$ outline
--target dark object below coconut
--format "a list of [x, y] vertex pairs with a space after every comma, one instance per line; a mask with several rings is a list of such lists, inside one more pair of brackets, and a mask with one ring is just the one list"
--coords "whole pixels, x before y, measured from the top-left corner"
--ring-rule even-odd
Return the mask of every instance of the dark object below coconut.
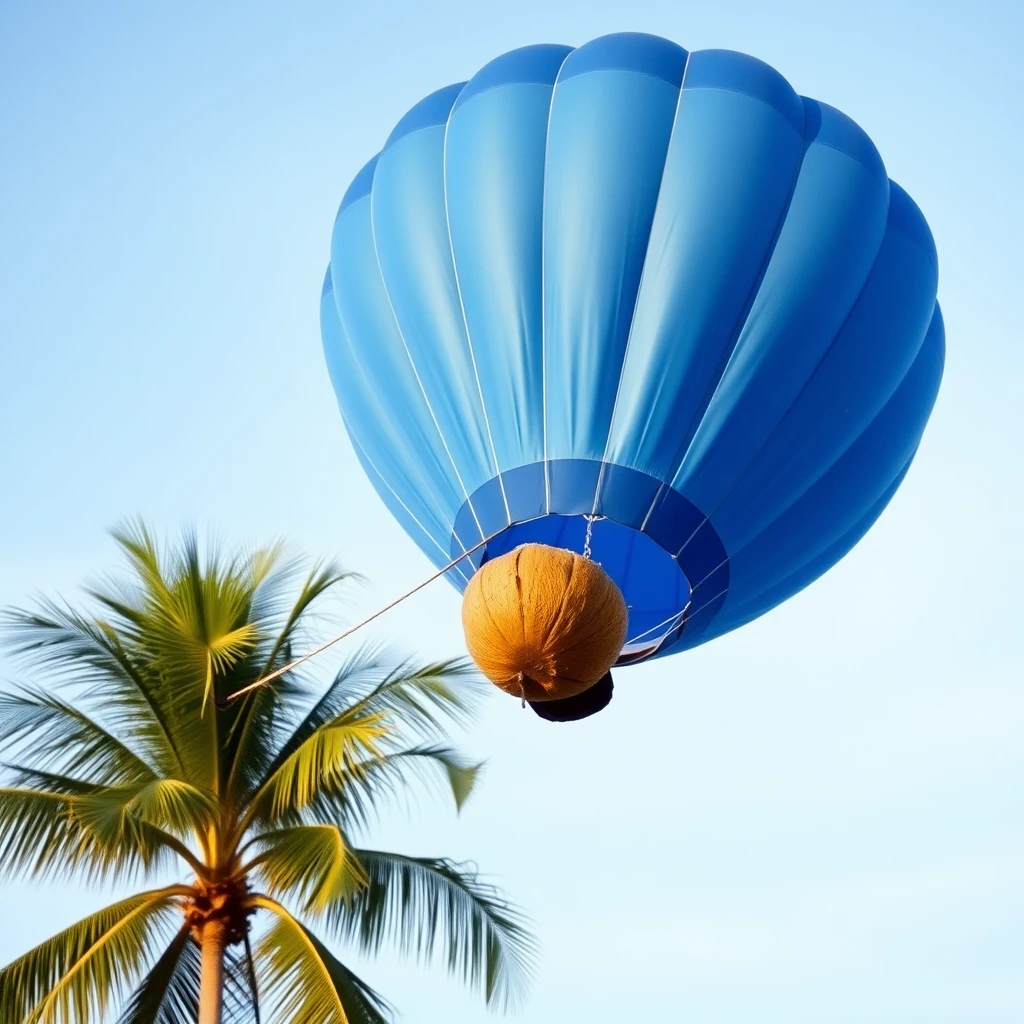
[[566, 722], [582, 720], [595, 714], [604, 709], [610, 703], [613, 693], [612, 673], [608, 672], [595, 684], [583, 692], [569, 698], [547, 701], [529, 702], [530, 706], [539, 717], [551, 722]]

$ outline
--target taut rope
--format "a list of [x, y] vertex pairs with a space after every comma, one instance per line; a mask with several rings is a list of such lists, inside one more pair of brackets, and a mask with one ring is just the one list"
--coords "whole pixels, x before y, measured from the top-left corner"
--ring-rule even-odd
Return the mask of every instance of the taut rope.
[[496, 538], [506, 528], [503, 528], [462, 553], [440, 569], [408, 591], [373, 613], [358, 623], [308, 653], [265, 676], [232, 693], [222, 700], [217, 702], [217, 706], [223, 709], [245, 694], [269, 683], [304, 663], [362, 628], [452, 569], [461, 561], [474, 553]]

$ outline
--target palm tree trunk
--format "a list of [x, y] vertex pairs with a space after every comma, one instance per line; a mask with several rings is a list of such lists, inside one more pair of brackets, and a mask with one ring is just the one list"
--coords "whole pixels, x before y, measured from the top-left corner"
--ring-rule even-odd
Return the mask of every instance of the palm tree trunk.
[[221, 1024], [222, 1016], [224, 960], [227, 932], [227, 923], [224, 919], [214, 918], [207, 921], [202, 927], [201, 948], [202, 963], [199, 1014], [199, 1024]]

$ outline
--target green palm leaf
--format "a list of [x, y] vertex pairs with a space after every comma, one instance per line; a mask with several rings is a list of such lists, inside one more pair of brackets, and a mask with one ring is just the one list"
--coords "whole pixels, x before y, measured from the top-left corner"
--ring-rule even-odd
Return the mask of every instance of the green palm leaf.
[[[109, 792], [101, 785], [58, 774], [13, 765], [7, 767], [17, 786], [23, 788], [0, 790], [0, 852], [9, 851], [11, 858], [3, 861], [4, 869], [12, 873], [26, 870], [37, 877], [61, 870], [61, 857], [68, 852], [68, 842], [80, 869], [87, 870], [92, 877], [110, 879], [130, 875], [138, 869], [149, 870], [166, 860], [169, 854], [176, 854], [200, 874], [204, 874], [204, 868], [192, 851], [176, 837], [137, 816], [127, 819], [121, 814], [108, 814], [103, 797]], [[9, 823], [17, 835], [3, 836], [5, 823]]]
[[443, 719], [459, 724], [467, 724], [476, 712], [482, 692], [475, 684], [479, 679], [464, 661], [456, 660], [433, 663], [418, 667], [410, 665], [388, 666], [375, 650], [363, 649], [343, 666], [328, 689], [299, 724], [278, 755], [278, 761], [285, 759], [312, 734], [342, 714], [359, 714], [382, 715], [430, 738], [443, 733]]
[[336, 826], [321, 824], [279, 829], [253, 840], [253, 847], [259, 851], [247, 866], [274, 897], [293, 899], [300, 902], [304, 913], [321, 913], [339, 901], [348, 901], [369, 881], [358, 858], [354, 856], [341, 831]]
[[21, 745], [23, 758], [36, 767], [47, 768], [60, 766], [65, 773], [91, 775], [127, 782], [153, 781], [157, 776], [153, 768], [123, 741], [79, 709], [44, 691], [23, 688], [18, 692], [0, 693], [0, 740], [8, 750]]
[[103, 1016], [112, 998], [133, 982], [147, 965], [156, 944], [177, 912], [178, 891], [164, 889], [137, 895], [112, 905], [84, 919], [36, 947], [0, 971], [0, 1020], [30, 1024], [60, 1024], [69, 1020], [86, 1021]]
[[324, 945], [280, 904], [266, 897], [256, 897], [257, 905], [275, 914], [276, 920], [256, 949], [256, 960], [262, 965], [266, 998], [275, 1011], [276, 1019], [294, 1024], [387, 1024], [391, 1014], [390, 1006], [381, 997], [336, 959]]
[[100, 833], [75, 814], [75, 798], [45, 791], [0, 787], [0, 870], [7, 874], [27, 873], [37, 877], [49, 877], [80, 870], [91, 878], [111, 881], [130, 878], [166, 862], [172, 848], [155, 829], [142, 827], [130, 821], [122, 828]]
[[200, 947], [191, 934], [191, 929], [186, 925], [180, 929], [159, 959], [154, 963], [125, 1006], [117, 1024], [194, 1024], [198, 1017], [200, 992], [201, 958]]
[[334, 779], [325, 779], [303, 814], [304, 819], [337, 823], [343, 828], [367, 828], [384, 805], [411, 795], [410, 782], [414, 779], [424, 784], [428, 790], [443, 789], [454, 799], [456, 809], [460, 810], [475, 788], [482, 774], [483, 764], [471, 762], [449, 747], [423, 745], [386, 754], [360, 767], [358, 772], [344, 774]]
[[213, 823], [218, 811], [217, 802], [212, 795], [176, 779], [157, 779], [138, 786], [107, 786], [94, 792], [76, 797], [71, 804], [71, 814], [101, 836], [111, 835], [119, 829], [129, 827], [134, 823], [151, 825], [179, 837], [202, 836]]
[[448, 860], [410, 857], [377, 851], [356, 850], [370, 881], [350, 902], [335, 905], [327, 917], [336, 934], [356, 942], [364, 952], [375, 955], [386, 941], [393, 944], [403, 953], [426, 961], [441, 946], [449, 971], [473, 987], [483, 989], [488, 1003], [507, 1008], [518, 1003], [532, 974], [537, 950], [521, 916], [491, 886], [480, 881], [475, 872]]
[[[225, 792], [240, 803], [266, 778], [274, 752], [280, 747], [289, 725], [295, 727], [291, 707], [302, 691], [291, 674], [247, 694], [235, 709], [228, 709], [234, 716], [225, 749], [225, 760], [229, 765]], [[283, 584], [294, 575], [293, 566], [285, 565], [280, 570], [267, 572], [252, 594], [253, 617], [265, 623], [263, 632], [271, 641], [260, 644], [253, 653], [254, 675], [259, 678], [287, 663], [301, 623], [315, 603], [340, 583], [352, 576], [329, 563], [318, 563], [307, 575], [293, 604], [284, 612], [281, 592]], [[267, 555], [257, 555], [257, 565], [262, 566]], [[238, 676], [238, 688], [248, 681]]]
[[131, 635], [126, 628], [121, 633], [101, 620], [90, 620], [51, 601], [44, 601], [36, 612], [13, 610], [4, 613], [8, 646], [15, 656], [36, 667], [55, 684], [85, 688], [87, 698], [107, 709], [107, 724], [111, 732], [131, 734], [141, 755], [159, 771], [183, 771], [183, 762], [178, 746], [173, 709], [158, 674], [148, 662], [134, 659], [125, 645]]
[[324, 787], [360, 772], [367, 763], [382, 757], [381, 742], [389, 732], [381, 715], [346, 713], [317, 729], [276, 768], [252, 799], [253, 814], [266, 821], [274, 822], [301, 811], [315, 800]]

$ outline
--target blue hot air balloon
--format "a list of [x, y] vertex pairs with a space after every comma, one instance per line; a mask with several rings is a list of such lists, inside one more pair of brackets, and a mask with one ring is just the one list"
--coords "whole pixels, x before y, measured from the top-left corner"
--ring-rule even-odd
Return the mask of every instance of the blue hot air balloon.
[[322, 340], [342, 416], [358, 458], [385, 505], [436, 567], [492, 538], [446, 575], [460, 591], [480, 565], [529, 541], [589, 553], [617, 583], [629, 609], [628, 635], [618, 665], [692, 648], [760, 616], [816, 579], [850, 550], [880, 515], [907, 473], [936, 397], [945, 358], [935, 248], [927, 224], [908, 193], [891, 180], [868, 135], [838, 110], [797, 94], [777, 71], [749, 56], [723, 50], [689, 51], [656, 36], [618, 33], [578, 46], [536, 45], [505, 53], [466, 81], [433, 92], [409, 111], [347, 189], [336, 218], [321, 305]]

